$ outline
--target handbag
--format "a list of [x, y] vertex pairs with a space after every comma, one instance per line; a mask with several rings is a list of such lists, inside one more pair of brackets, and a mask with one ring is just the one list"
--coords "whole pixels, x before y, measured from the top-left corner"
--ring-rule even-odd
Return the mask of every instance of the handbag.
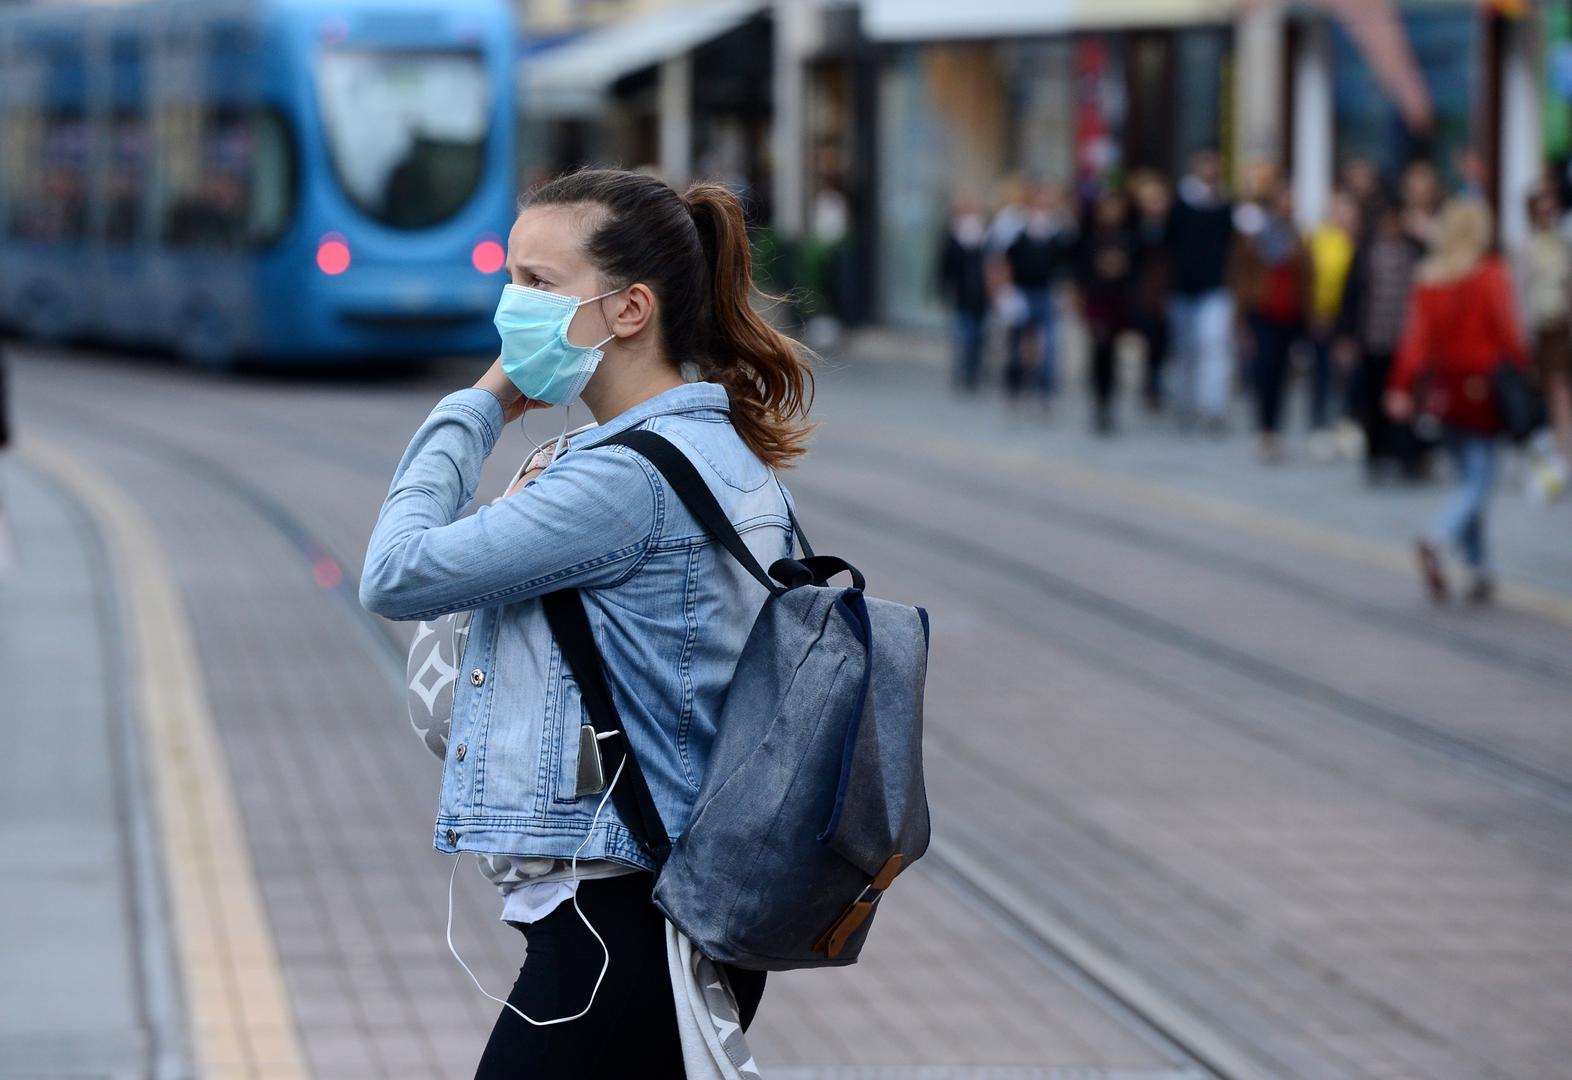
[[1514, 442], [1523, 442], [1546, 424], [1547, 416], [1544, 399], [1519, 365], [1508, 359], [1501, 359], [1493, 371], [1491, 383], [1496, 411], [1504, 433]]

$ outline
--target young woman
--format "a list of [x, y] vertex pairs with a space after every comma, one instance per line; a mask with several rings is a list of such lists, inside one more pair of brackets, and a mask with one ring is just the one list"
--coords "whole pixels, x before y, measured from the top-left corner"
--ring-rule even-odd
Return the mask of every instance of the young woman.
[[[497, 309], [502, 357], [473, 385], [439, 401], [403, 455], [369, 544], [359, 593], [367, 609], [407, 621], [473, 610], [455, 683], [435, 836], [439, 851], [484, 853], [487, 874], [506, 889], [503, 918], [525, 932], [528, 953], [481, 1060], [478, 1076], [684, 1076], [683, 1054], [663, 917], [651, 902], [653, 864], [608, 800], [620, 774], [594, 776], [595, 737], [546, 620], [539, 597], [559, 589], [580, 588], [623, 725], [664, 823], [680, 831], [700, 790], [727, 684], [766, 591], [709, 538], [653, 466], [626, 447], [601, 445], [613, 434], [639, 428], [657, 431], [687, 454], [763, 565], [790, 553], [789, 495], [774, 474], [804, 451], [812, 376], [793, 343], [768, 326], [749, 305], [750, 255], [740, 203], [719, 185], [696, 185], [682, 194], [645, 175], [597, 169], [555, 179], [528, 197], [508, 237], [509, 284]], [[503, 426], [529, 410], [580, 399], [599, 423], [567, 440], [544, 467], [527, 468], [506, 497], [461, 518]], [[763, 975], [725, 970], [744, 1029], [762, 996]]]
[[1500, 429], [1491, 377], [1498, 363], [1527, 364], [1513, 307], [1512, 284], [1500, 258], [1489, 255], [1492, 233], [1491, 214], [1482, 201], [1457, 197], [1445, 205], [1437, 221], [1435, 250], [1419, 264], [1406, 329], [1388, 385], [1386, 408], [1397, 421], [1406, 422], [1421, 410], [1439, 420], [1456, 467], [1457, 488], [1415, 547], [1423, 580], [1433, 599], [1445, 600], [1449, 591], [1440, 556], [1444, 545], [1458, 543], [1472, 578], [1466, 596], [1475, 603], [1489, 600], [1494, 590], [1487, 557], [1485, 519], [1495, 474], [1495, 441]]

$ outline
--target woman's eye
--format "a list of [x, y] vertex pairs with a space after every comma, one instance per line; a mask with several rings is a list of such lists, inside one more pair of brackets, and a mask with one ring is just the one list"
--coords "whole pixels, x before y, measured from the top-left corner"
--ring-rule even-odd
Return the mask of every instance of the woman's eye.
[[542, 288], [547, 287], [550, 283], [535, 274], [527, 273], [525, 283], [531, 287]]

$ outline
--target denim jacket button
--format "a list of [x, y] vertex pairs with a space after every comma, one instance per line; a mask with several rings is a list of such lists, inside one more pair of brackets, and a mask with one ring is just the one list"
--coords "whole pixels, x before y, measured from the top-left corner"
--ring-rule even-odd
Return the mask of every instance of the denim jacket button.
[[464, 760], [467, 751], [466, 744], [461, 743], [456, 746], [455, 753], [455, 757], [456, 761], [461, 762]]
[[477, 687], [482, 686], [485, 680], [485, 674], [482, 670], [477, 668], [470, 673], [470, 680], [472, 684]]
[[446, 831], [445, 838], [447, 844], [451, 846], [456, 845], [457, 838], [457, 834], [455, 830], [450, 828]]

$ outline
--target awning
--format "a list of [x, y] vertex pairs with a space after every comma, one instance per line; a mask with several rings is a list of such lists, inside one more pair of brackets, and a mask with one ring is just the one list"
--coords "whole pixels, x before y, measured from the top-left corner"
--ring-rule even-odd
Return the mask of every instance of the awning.
[[1241, 6], [1241, 0], [964, 0], [863, 0], [863, 28], [870, 39], [884, 41], [910, 41], [1044, 35], [1069, 32], [1130, 27], [1231, 23]]
[[617, 80], [692, 50], [740, 26], [763, 8], [767, 0], [709, 0], [680, 7], [669, 7], [656, 14], [613, 24], [584, 33], [561, 45], [524, 58], [519, 75], [520, 102], [526, 114], [558, 117], [592, 115], [604, 106], [608, 90]]

